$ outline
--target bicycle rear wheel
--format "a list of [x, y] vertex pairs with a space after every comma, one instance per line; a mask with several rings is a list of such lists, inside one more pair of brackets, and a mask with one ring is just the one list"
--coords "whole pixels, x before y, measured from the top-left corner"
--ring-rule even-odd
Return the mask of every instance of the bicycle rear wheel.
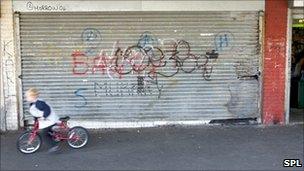
[[68, 135], [68, 143], [70, 147], [75, 148], [80, 148], [84, 146], [88, 143], [89, 136], [88, 132], [85, 128], [78, 126], [77, 127], [73, 127], [73, 128], [69, 130]]
[[34, 135], [31, 131], [27, 131], [20, 135], [17, 141], [17, 149], [21, 152], [25, 154], [30, 154], [35, 152], [40, 148], [41, 144], [41, 138], [39, 134]]

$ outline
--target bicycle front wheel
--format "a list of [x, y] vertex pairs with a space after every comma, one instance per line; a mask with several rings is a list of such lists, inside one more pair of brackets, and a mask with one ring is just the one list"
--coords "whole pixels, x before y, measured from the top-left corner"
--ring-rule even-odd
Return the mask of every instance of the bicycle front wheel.
[[88, 132], [85, 128], [78, 126], [77, 127], [73, 127], [73, 128], [69, 130], [68, 135], [68, 143], [70, 147], [75, 148], [80, 148], [84, 146], [88, 143], [89, 136]]
[[20, 135], [17, 141], [17, 149], [21, 152], [25, 154], [28, 154], [36, 152], [40, 147], [41, 145], [41, 138], [39, 134], [35, 134], [30, 131], [27, 131]]

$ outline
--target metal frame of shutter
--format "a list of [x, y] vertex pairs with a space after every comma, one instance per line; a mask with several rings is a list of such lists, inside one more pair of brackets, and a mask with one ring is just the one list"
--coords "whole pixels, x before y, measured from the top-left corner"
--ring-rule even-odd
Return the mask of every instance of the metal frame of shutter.
[[[22, 86], [23, 97], [25, 91], [31, 87], [37, 87], [41, 92], [41, 98], [51, 104], [56, 112], [62, 116], [66, 114], [79, 119], [93, 119], [105, 121], [167, 121], [204, 120], [236, 118], [259, 117], [259, 106], [260, 90], [258, 76], [261, 55], [259, 47], [259, 12], [229, 12], [98, 12], [76, 13], [20, 13], [20, 35]], [[28, 110], [28, 104], [23, 100], [22, 110]], [[123, 69], [118, 69], [122, 63]]]

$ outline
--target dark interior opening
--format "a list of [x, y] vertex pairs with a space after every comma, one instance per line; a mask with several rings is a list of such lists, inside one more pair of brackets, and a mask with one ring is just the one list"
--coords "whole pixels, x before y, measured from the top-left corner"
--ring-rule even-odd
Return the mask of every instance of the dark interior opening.
[[293, 27], [292, 30], [292, 44], [291, 65], [291, 75], [290, 96], [290, 118], [289, 120], [291, 123], [296, 122], [303, 122], [304, 118], [304, 27]]

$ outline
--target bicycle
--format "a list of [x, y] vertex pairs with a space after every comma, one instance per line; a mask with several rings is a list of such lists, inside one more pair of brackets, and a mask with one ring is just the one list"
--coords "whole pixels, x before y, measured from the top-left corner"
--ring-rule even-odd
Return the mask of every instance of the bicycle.
[[[63, 117], [58, 120], [62, 121], [57, 123], [52, 126], [52, 131], [49, 132], [53, 140], [57, 142], [62, 141], [67, 141], [69, 146], [76, 149], [80, 148], [84, 146], [88, 143], [89, 138], [89, 134], [87, 130], [84, 128], [80, 126], [69, 128], [68, 123], [67, 121], [71, 118], [68, 115], [67, 117]], [[26, 131], [20, 135], [18, 139], [17, 140], [17, 149], [21, 152], [25, 154], [30, 154], [36, 152], [41, 147], [42, 141], [41, 137], [39, 134], [39, 123], [38, 118], [34, 117], [34, 120], [33, 129]]]

